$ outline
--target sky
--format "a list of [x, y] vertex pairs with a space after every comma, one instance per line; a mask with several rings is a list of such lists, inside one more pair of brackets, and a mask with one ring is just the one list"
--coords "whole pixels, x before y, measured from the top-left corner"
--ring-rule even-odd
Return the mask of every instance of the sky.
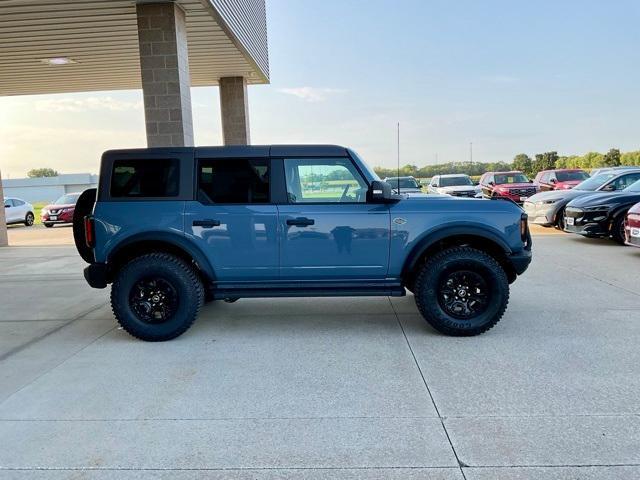
[[[636, 0], [589, 1], [557, 0], [516, 1], [350, 0], [267, 0], [267, 13], [271, 84], [248, 87], [252, 144], [293, 143], [334, 143], [352, 147], [372, 166], [393, 167], [396, 163], [396, 123], [400, 122], [400, 163], [419, 165], [468, 160], [473, 142], [473, 161], [510, 161], [517, 153], [533, 154], [556, 149], [561, 156], [618, 148], [624, 151], [640, 149], [640, 3]], [[145, 137], [141, 90], [0, 98], [0, 168], [4, 178], [20, 178], [31, 168], [50, 167], [64, 173], [98, 172], [101, 151], [111, 148], [145, 147]], [[218, 145], [222, 143], [217, 87], [192, 89], [195, 145]]]

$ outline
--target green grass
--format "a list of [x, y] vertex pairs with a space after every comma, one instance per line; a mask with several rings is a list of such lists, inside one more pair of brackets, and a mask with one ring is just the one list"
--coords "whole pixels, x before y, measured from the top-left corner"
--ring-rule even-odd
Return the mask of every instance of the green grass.
[[32, 204], [33, 206], [35, 220], [34, 223], [36, 225], [40, 225], [41, 223], [41, 219], [40, 215], [41, 209], [45, 207], [48, 204], [45, 202], [37, 202]]

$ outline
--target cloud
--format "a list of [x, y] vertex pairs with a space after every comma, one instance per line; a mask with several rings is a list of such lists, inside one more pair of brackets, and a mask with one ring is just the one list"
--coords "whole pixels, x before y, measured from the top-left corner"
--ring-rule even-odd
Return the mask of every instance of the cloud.
[[326, 101], [331, 96], [337, 94], [345, 93], [347, 91], [343, 89], [327, 88], [323, 88], [304, 86], [305, 87], [282, 88], [278, 90], [279, 92], [294, 96], [308, 102], [319, 102]]
[[61, 98], [42, 100], [36, 102], [36, 111], [45, 112], [80, 112], [104, 110], [118, 112], [137, 110], [141, 110], [143, 105], [141, 101], [128, 101], [118, 100], [108, 96], [106, 97], [88, 97], [83, 99], [65, 98]]

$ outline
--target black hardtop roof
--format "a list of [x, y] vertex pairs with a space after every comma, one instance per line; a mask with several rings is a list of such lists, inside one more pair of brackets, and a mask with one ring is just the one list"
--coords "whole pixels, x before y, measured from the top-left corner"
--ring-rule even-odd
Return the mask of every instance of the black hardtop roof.
[[348, 155], [348, 151], [345, 147], [334, 145], [311, 144], [307, 145], [303, 144], [298, 145], [254, 145], [246, 146], [242, 145], [220, 146], [174, 147], [159, 147], [109, 150], [104, 153], [103, 157], [107, 156], [127, 154], [126, 155], [144, 154], [146, 157], [155, 153], [165, 155], [169, 153], [183, 154], [195, 151], [197, 157], [231, 157], [250, 156], [254, 157], [281, 156], [316, 157], [320, 156], [339, 157], [343, 157]]

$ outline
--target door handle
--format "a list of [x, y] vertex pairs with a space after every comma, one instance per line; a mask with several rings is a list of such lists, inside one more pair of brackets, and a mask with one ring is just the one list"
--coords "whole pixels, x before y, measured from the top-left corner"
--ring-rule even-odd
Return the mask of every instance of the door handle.
[[209, 219], [205, 219], [203, 220], [194, 220], [192, 224], [194, 226], [205, 228], [212, 228], [218, 226], [222, 223], [218, 220]]
[[313, 225], [315, 224], [315, 220], [304, 217], [299, 217], [292, 219], [288, 219], [286, 220], [286, 224], [291, 226], [304, 227], [308, 226]]

